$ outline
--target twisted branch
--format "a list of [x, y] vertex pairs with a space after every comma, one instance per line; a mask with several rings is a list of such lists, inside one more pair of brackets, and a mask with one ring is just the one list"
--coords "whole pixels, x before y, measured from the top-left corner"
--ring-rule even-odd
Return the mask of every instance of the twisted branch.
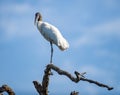
[[38, 81], [33, 81], [33, 83], [36, 89], [39, 94], [40, 95], [48, 95], [48, 91], [49, 79], [50, 75], [52, 75], [51, 71], [51, 67], [50, 69], [48, 65], [47, 65], [46, 69], [45, 69], [43, 78], [42, 83], [41, 85]]
[[85, 72], [81, 74], [80, 73], [76, 71], [74, 72], [76, 76], [77, 77], [72, 76], [69, 72], [62, 70], [56, 66], [52, 64], [47, 65], [48, 67], [56, 71], [58, 74], [67, 76], [68, 78], [72, 80], [72, 81], [77, 83], [78, 82], [81, 80], [83, 81], [87, 81], [87, 82], [95, 84], [101, 87], [104, 87], [108, 89], [108, 90], [112, 90], [113, 88], [114, 87], [109, 87], [109, 86], [98, 82], [90, 79], [88, 79], [83, 76], [85, 73]]
[[[49, 76], [53, 74], [51, 74], [51, 69], [55, 71], [60, 75], [65, 75], [66, 76], [72, 81], [76, 83], [78, 83], [80, 80], [89, 82], [90, 83], [96, 84], [97, 86], [107, 88], [108, 90], [112, 90], [114, 88], [112, 87], [111, 87], [102, 83], [100, 83], [96, 81], [89, 79], [88, 79], [84, 77], [85, 71], [84, 73], [80, 73], [76, 71], [74, 72], [75, 76], [75, 77], [70, 74], [69, 72], [62, 70], [58, 67], [52, 64], [48, 64], [46, 67], [46, 70], [45, 68], [43, 79], [42, 84], [38, 83], [40, 82], [34, 81], [33, 82], [36, 89], [39, 94], [40, 95], [48, 95], [48, 90], [49, 80]], [[71, 95], [74, 95], [72, 92]], [[76, 95], [79, 93], [75, 94]]]

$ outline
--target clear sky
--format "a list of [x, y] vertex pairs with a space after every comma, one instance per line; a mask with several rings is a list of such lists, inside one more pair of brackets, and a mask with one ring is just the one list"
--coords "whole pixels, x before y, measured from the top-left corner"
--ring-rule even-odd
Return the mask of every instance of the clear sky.
[[93, 84], [91, 84], [82, 81], [76, 84], [69, 80], [67, 77], [61, 76], [54, 72], [54, 76], [50, 76], [50, 83], [49, 87], [50, 95], [69, 95], [70, 92], [74, 90], [79, 91], [81, 95], [120, 95], [120, 75], [119, 77], [120, 69], [120, 0], [58, 0], [0, 0], [0, 85], [7, 84], [13, 88], [17, 95], [30, 95], [38, 95], [32, 83], [33, 80], [37, 80], [41, 82], [44, 72], [45, 66], [49, 63], [50, 55], [50, 46], [48, 42], [43, 38], [34, 25], [34, 16], [36, 12], [40, 12], [43, 16], [43, 20], [52, 24], [56, 26], [61, 32], [68, 41], [70, 45], [69, 49], [63, 52], [59, 50], [55, 45], [54, 48], [54, 54], [53, 63], [63, 69], [73, 74], [75, 70], [82, 72], [87, 72], [86, 77], [106, 84], [114, 87], [115, 89], [111, 91], [107, 91], [105, 88], [101, 88]]

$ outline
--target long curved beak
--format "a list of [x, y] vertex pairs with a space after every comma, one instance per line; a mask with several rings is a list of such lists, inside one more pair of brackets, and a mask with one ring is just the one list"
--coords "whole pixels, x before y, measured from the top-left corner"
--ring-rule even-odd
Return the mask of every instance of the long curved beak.
[[36, 24], [36, 22], [38, 17], [36, 16], [35, 15], [34, 24], [35, 26]]

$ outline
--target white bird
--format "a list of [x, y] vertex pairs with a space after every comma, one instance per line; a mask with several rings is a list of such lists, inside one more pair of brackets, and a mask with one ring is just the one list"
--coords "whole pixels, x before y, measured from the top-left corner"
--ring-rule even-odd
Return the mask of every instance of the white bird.
[[51, 47], [51, 54], [50, 63], [52, 63], [53, 51], [53, 45], [51, 44], [54, 44], [59, 47], [60, 51], [61, 49], [62, 51], [67, 49], [68, 47], [69, 49], [69, 44], [66, 40], [62, 35], [58, 29], [54, 26], [46, 22], [44, 22], [42, 21], [42, 17], [40, 13], [38, 11], [35, 15], [35, 22], [34, 20], [36, 27], [37, 25], [37, 27], [39, 31], [48, 42], [49, 40]]

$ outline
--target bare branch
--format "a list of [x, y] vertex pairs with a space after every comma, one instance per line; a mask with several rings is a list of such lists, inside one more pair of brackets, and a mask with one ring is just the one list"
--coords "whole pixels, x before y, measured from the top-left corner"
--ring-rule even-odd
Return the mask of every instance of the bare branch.
[[88, 79], [83, 76], [85, 73], [85, 72], [81, 74], [80, 73], [76, 71], [74, 72], [76, 76], [77, 77], [72, 76], [71, 74], [66, 71], [62, 70], [56, 66], [52, 64], [48, 64], [47, 66], [52, 69], [56, 71], [57, 73], [58, 71], [58, 74], [67, 76], [68, 78], [77, 83], [77, 82], [81, 81], [79, 80], [90, 82], [88, 83], [93, 83], [101, 87], [104, 87], [108, 89], [108, 90], [112, 90], [113, 88], [114, 87], [109, 87], [109, 86], [98, 82], [90, 79]]
[[[114, 87], [109, 87], [109, 86], [98, 82], [90, 79], [85, 78], [84, 75], [85, 73], [86, 75], [86, 72], [82, 73], [80, 73], [76, 71], [74, 72], [75, 74], [75, 76], [72, 76], [69, 72], [62, 70], [58, 67], [52, 64], [48, 64], [46, 67], [45, 71], [44, 72], [43, 81], [42, 79], [42, 84], [38, 83], [40, 82], [34, 81], [33, 82], [36, 89], [39, 94], [40, 95], [48, 95], [48, 91], [49, 79], [50, 75], [53, 75], [51, 73], [51, 69], [57, 72], [58, 74], [67, 76], [69, 79], [76, 83], [78, 83], [81, 79], [83, 81], [87, 81], [87, 82], [95, 84], [100, 87], [104, 87], [108, 89], [108, 90], [112, 90], [113, 88]], [[76, 94], [76, 92], [72, 93], [74, 92], [71, 92], [71, 95], [78, 95], [78, 91]]]
[[39, 94], [40, 95], [48, 95], [48, 91], [49, 79], [50, 75], [52, 75], [51, 72], [51, 68], [50, 68], [47, 66], [44, 72], [43, 81], [42, 79], [42, 84], [38, 83], [40, 82], [34, 81], [33, 82], [33, 83], [36, 89]]
[[90, 82], [88, 83], [93, 83], [101, 87], [104, 87], [108, 89], [108, 90], [112, 90], [114, 88], [107, 85], [103, 84], [93, 80], [85, 78], [81, 78], [80, 80]]
[[73, 91], [69, 94], [72, 95], [78, 95], [79, 93], [80, 92]]
[[33, 83], [36, 89], [39, 94], [40, 95], [41, 95], [42, 90], [43, 91], [42, 87], [40, 83], [36, 81], [33, 81]]
[[2, 85], [2, 87], [0, 87], [0, 95], [4, 95], [1, 93], [6, 92], [9, 94], [7, 95], [15, 95], [14, 91], [8, 86], [6, 85]]

